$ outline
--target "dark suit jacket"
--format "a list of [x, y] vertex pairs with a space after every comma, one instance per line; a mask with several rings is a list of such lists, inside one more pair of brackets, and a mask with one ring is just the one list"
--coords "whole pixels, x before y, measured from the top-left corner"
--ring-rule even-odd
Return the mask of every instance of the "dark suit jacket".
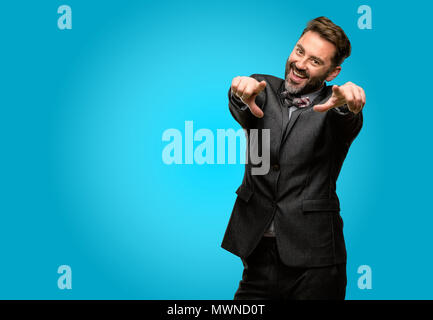
[[236, 121], [245, 129], [248, 138], [251, 129], [270, 129], [270, 171], [265, 175], [252, 175], [251, 170], [254, 165], [250, 161], [246, 164], [243, 182], [237, 190], [237, 198], [222, 243], [223, 248], [242, 258], [248, 257], [257, 245], [273, 218], [274, 220], [276, 239], [281, 260], [288, 266], [310, 267], [331, 265], [346, 262], [346, 252], [343, 234], [343, 223], [340, 213], [339, 200], [336, 193], [336, 181], [350, 145], [361, 129], [363, 120], [362, 113], [356, 115], [345, 108], [345, 113], [332, 109], [323, 113], [315, 112], [312, 107], [327, 100], [332, 95], [332, 86], [325, 86], [310, 106], [293, 111], [289, 122], [288, 108], [283, 106], [279, 94], [284, 88], [284, 80], [273, 76], [256, 74], [251, 76], [259, 81], [266, 80], [267, 87], [256, 97], [256, 102], [265, 114], [262, 119], [254, 117], [249, 109], [243, 110], [240, 100], [233, 98], [229, 90], [229, 109]]

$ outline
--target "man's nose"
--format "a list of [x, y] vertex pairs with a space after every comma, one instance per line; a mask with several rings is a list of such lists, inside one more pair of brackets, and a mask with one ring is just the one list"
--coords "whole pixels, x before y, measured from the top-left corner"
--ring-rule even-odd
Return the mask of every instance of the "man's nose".
[[307, 59], [301, 59], [295, 62], [296, 69], [297, 67], [300, 70], [306, 70], [307, 63]]

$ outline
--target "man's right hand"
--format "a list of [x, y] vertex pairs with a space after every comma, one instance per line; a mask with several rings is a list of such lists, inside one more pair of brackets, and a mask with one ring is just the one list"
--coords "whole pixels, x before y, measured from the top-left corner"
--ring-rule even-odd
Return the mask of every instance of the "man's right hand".
[[255, 98], [261, 91], [265, 89], [266, 85], [265, 81], [260, 82], [251, 77], [239, 76], [232, 80], [231, 90], [233, 94], [240, 98], [249, 108], [252, 114], [261, 119], [264, 115], [263, 111], [259, 108], [255, 102]]

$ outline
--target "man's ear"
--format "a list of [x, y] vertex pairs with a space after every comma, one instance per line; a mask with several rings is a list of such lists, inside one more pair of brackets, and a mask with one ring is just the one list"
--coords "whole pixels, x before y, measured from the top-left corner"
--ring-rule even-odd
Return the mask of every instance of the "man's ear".
[[332, 72], [330, 73], [326, 79], [327, 82], [329, 82], [336, 78], [340, 72], [341, 70], [341, 66], [336, 66]]

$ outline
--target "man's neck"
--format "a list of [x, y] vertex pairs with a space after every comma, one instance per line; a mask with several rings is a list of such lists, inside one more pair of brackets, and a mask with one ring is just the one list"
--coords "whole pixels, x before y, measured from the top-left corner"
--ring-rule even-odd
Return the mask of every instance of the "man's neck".
[[325, 85], [325, 81], [319, 88], [313, 89], [305, 93], [303, 93], [298, 96], [303, 97], [309, 96], [316, 95], [324, 88]]

